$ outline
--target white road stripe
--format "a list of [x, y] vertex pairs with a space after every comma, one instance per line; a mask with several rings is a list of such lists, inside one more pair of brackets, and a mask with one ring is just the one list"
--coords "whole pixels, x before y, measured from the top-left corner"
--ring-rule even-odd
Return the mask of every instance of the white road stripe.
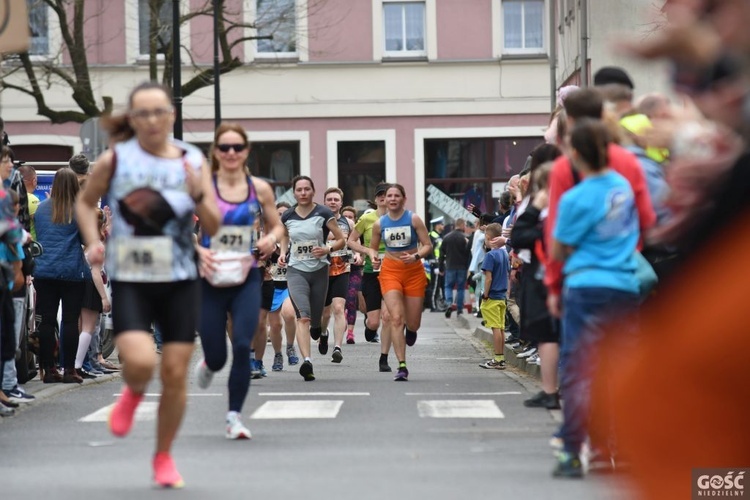
[[[151, 421], [155, 420], [158, 409], [158, 402], [141, 402], [136, 410], [134, 418], [137, 421]], [[100, 409], [80, 419], [79, 422], [107, 422], [110, 411], [114, 404], [111, 404]]]
[[523, 393], [516, 391], [507, 391], [505, 392], [465, 392], [443, 393], [405, 393], [406, 396], [471, 396], [489, 396], [512, 395], [519, 395]]
[[[190, 397], [220, 397], [225, 395], [220, 393], [188, 393], [187, 396]], [[144, 393], [143, 396], [146, 397], [161, 397], [161, 393]], [[120, 397], [122, 393], [116, 393], [112, 395], [115, 397]]]
[[418, 402], [418, 408], [419, 416], [423, 418], [504, 418], [504, 414], [497, 406], [493, 400], [437, 400], [427, 401], [423, 400]]
[[343, 400], [310, 400], [306, 401], [269, 401], [265, 403], [260, 407], [251, 415], [250, 419], [311, 419], [336, 418], [343, 403]]
[[260, 392], [257, 396], [268, 397], [296, 397], [313, 396], [317, 397], [330, 396], [338, 396], [342, 397], [353, 396], [370, 396], [370, 392]]

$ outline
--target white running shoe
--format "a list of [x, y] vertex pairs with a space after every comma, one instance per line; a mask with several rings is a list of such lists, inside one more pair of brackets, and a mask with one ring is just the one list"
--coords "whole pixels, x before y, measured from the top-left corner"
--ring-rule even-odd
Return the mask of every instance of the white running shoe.
[[533, 355], [537, 352], [537, 348], [533, 347], [528, 349], [517, 355], [517, 359], [518, 357], [520, 359], [527, 358]]
[[214, 373], [208, 369], [204, 358], [195, 366], [195, 376], [198, 386], [202, 389], [207, 389], [211, 384]]
[[226, 420], [226, 438], [231, 440], [248, 439], [252, 438], [250, 431], [242, 424], [239, 413], [235, 412], [228, 412]]

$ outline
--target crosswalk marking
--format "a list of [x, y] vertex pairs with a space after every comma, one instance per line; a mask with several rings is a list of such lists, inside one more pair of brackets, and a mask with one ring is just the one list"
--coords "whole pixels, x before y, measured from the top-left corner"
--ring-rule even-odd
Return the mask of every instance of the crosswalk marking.
[[438, 396], [436, 397], [446, 396], [444, 397], [451, 396], [453, 397], [458, 396], [490, 396], [513, 395], [519, 395], [523, 393], [516, 391], [507, 391], [505, 392], [456, 392], [434, 393], [405, 393], [406, 396]]
[[[151, 421], [155, 420], [158, 409], [158, 402], [141, 402], [138, 406], [134, 417], [135, 421]], [[79, 422], [107, 422], [110, 411], [114, 404], [110, 404], [80, 419]]]
[[343, 403], [343, 400], [309, 400], [305, 401], [270, 401], [266, 402], [261, 406], [251, 415], [250, 419], [311, 419], [336, 418]]
[[283, 397], [298, 397], [311, 396], [315, 397], [334, 396], [340, 397], [357, 396], [370, 396], [370, 392], [260, 392], [257, 396], [264, 397], [274, 397], [278, 396]]
[[419, 416], [423, 418], [504, 418], [504, 415], [493, 400], [419, 400], [418, 407]]

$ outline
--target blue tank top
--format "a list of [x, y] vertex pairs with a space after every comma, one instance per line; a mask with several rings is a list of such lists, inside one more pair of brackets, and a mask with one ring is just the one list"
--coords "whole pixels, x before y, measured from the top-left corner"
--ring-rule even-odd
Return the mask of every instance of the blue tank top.
[[399, 219], [395, 220], [391, 219], [388, 213], [380, 217], [381, 235], [381, 240], [385, 245], [387, 251], [395, 252], [411, 250], [417, 248], [418, 240], [416, 232], [412, 224], [412, 211], [406, 210]]
[[250, 253], [255, 246], [257, 231], [256, 225], [260, 219], [261, 208], [250, 176], [247, 177], [248, 187], [248, 195], [246, 199], [240, 202], [231, 202], [222, 198], [218, 188], [216, 175], [214, 175], [213, 182], [219, 210], [221, 214], [221, 226], [217, 234], [212, 237], [203, 234], [200, 243], [203, 247], [219, 251], [243, 253]]

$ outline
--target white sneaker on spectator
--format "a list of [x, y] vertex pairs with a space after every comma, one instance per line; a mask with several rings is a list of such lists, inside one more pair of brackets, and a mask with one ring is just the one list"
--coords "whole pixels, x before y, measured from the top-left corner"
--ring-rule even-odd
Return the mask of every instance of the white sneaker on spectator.
[[536, 353], [526, 358], [526, 362], [530, 364], [533, 364], [540, 365], [540, 358], [538, 354], [539, 353]]
[[521, 359], [530, 357], [531, 356], [537, 352], [537, 348], [535, 347], [531, 347], [526, 350], [520, 353], [517, 357]]

